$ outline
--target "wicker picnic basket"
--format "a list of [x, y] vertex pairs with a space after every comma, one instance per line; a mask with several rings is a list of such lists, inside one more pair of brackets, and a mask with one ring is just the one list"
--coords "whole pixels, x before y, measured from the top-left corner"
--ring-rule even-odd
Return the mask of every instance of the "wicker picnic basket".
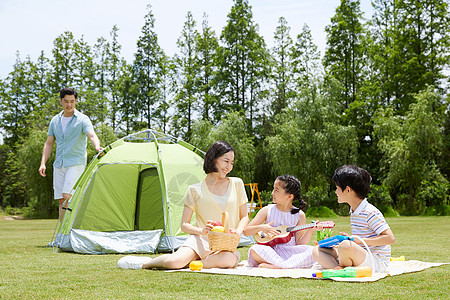
[[225, 232], [225, 233], [218, 232], [214, 232], [210, 231], [208, 234], [209, 246], [211, 251], [229, 251], [234, 252], [238, 245], [240, 240], [240, 236], [236, 234], [232, 234], [228, 233], [229, 225], [229, 217], [227, 212], [222, 213], [222, 222]]

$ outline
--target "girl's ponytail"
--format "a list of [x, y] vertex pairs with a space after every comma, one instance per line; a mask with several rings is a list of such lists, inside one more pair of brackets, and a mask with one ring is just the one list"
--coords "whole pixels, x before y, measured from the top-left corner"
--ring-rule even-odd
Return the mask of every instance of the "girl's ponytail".
[[299, 180], [295, 177], [291, 175], [282, 175], [278, 177], [277, 176], [277, 180], [285, 182], [284, 183], [284, 190], [288, 193], [293, 194], [294, 197], [293, 202], [296, 200], [300, 203], [298, 203], [298, 208], [293, 208], [291, 211], [292, 214], [295, 214], [299, 212], [299, 210], [304, 210], [308, 207], [307, 206], [306, 202], [302, 199], [301, 194], [301, 184]]

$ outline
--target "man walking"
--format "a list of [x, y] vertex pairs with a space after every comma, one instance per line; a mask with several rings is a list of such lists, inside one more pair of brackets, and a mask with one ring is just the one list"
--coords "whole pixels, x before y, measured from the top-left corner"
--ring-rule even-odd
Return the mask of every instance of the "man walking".
[[56, 157], [53, 165], [54, 169], [53, 178], [54, 198], [59, 200], [59, 216], [61, 220], [64, 214], [62, 210], [64, 201], [67, 204], [70, 198], [69, 194], [79, 177], [83, 172], [85, 168], [87, 159], [87, 150], [86, 152], [87, 141], [86, 136], [90, 141], [97, 152], [101, 152], [100, 142], [88, 117], [75, 109], [77, 101], [77, 92], [70, 88], [65, 88], [60, 91], [60, 102], [64, 110], [53, 117], [50, 123], [47, 140], [44, 145], [41, 163], [39, 170], [40, 175], [46, 177], [46, 163], [52, 151], [53, 146], [56, 140]]

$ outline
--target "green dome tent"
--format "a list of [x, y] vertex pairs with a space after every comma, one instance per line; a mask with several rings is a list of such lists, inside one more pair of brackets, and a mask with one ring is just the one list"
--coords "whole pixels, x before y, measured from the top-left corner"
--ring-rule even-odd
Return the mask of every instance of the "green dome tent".
[[65, 251], [94, 254], [113, 253], [148, 253], [173, 251], [180, 247], [187, 236], [180, 228], [184, 195], [188, 186], [204, 179], [203, 162], [204, 153], [187, 143], [149, 129], [118, 140], [105, 148], [104, 155], [94, 157], [72, 190], [72, 197], [54, 240], [51, 244]]

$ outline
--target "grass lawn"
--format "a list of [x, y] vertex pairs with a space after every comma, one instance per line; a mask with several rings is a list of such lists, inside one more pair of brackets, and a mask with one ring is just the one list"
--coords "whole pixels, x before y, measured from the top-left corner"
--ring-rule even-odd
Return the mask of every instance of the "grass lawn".
[[[353, 283], [311, 279], [267, 278], [177, 272], [171, 273], [154, 270], [118, 270], [115, 263], [124, 255], [84, 255], [64, 252], [56, 253], [46, 246], [51, 239], [57, 220], [8, 220], [0, 215], [0, 299], [78, 299], [159, 299], [166, 298], [201, 299], [249, 299], [253, 298], [270, 299], [433, 299], [448, 299], [450, 292], [449, 284], [450, 266], [448, 265], [427, 269], [421, 272], [388, 277], [372, 283]], [[450, 217], [399, 217], [387, 219], [397, 240], [392, 249], [392, 256], [404, 255], [407, 260], [420, 260], [430, 262], [450, 262], [449, 238], [450, 234]], [[333, 232], [345, 231], [350, 232], [349, 217], [339, 217], [331, 219], [337, 224]], [[242, 259], [247, 259], [248, 247], [240, 248]]]

